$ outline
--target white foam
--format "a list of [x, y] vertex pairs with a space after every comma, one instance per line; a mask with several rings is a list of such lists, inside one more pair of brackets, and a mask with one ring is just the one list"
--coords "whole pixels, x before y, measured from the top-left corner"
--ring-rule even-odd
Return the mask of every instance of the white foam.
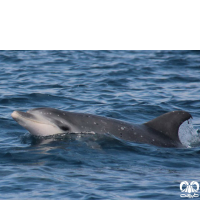
[[195, 144], [200, 143], [200, 137], [198, 133], [198, 130], [194, 129], [192, 122], [192, 118], [188, 119], [190, 120], [187, 120], [183, 123], [181, 125], [179, 128], [179, 129], [178, 133], [179, 137], [180, 140], [183, 145], [189, 148], [195, 145]]

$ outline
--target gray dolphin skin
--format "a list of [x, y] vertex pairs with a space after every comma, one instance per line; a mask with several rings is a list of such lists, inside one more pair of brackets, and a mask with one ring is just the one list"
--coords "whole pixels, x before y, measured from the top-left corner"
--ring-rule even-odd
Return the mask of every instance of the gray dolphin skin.
[[182, 111], [175, 111], [164, 114], [146, 123], [140, 125], [127, 123], [122, 121], [110, 118], [89, 114], [69, 112], [55, 109], [51, 108], [35, 108], [37, 109], [32, 109], [25, 112], [18, 111], [14, 111], [11, 116], [22, 126], [26, 129], [32, 134], [38, 136], [47, 136], [56, 134], [61, 133], [94, 133], [103, 134], [108, 133], [113, 135], [124, 140], [130, 141], [138, 143], [145, 143], [163, 147], [181, 147], [182, 145], [179, 139], [178, 132], [180, 125], [184, 122], [192, 117], [188, 112]]

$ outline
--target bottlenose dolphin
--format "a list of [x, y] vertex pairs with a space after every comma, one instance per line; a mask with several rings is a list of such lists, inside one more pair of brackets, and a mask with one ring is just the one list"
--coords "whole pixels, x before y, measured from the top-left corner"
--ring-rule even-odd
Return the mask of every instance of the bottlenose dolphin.
[[32, 134], [38, 136], [47, 136], [56, 134], [61, 133], [96, 133], [103, 134], [107, 133], [115, 136], [122, 139], [139, 143], [144, 143], [151, 144], [156, 146], [169, 147], [181, 147], [182, 145], [179, 139], [178, 132], [180, 125], [184, 122], [192, 117], [188, 112], [182, 111], [175, 111], [164, 114], [150, 121], [140, 125], [127, 123], [122, 121], [110, 118], [89, 114], [69, 112], [51, 108], [35, 108], [37, 109], [32, 109], [25, 112], [18, 111], [14, 111], [11, 116], [22, 126], [28, 130]]

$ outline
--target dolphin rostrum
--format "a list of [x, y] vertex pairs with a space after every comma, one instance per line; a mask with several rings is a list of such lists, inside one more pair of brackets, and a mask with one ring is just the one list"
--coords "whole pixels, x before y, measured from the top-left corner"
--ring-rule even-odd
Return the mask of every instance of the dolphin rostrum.
[[96, 133], [103, 134], [107, 133], [115, 136], [124, 140], [142, 143], [153, 144], [151, 145], [166, 147], [181, 147], [182, 145], [179, 139], [178, 132], [180, 125], [184, 122], [192, 117], [188, 112], [184, 111], [177, 111], [169, 112], [158, 117], [150, 121], [140, 125], [127, 123], [122, 121], [110, 118], [89, 114], [69, 112], [59, 110], [51, 108], [35, 108], [37, 109], [32, 109], [25, 112], [18, 111], [14, 111], [11, 116], [22, 126], [28, 130], [32, 134], [38, 136], [47, 136], [56, 134], [61, 133]]

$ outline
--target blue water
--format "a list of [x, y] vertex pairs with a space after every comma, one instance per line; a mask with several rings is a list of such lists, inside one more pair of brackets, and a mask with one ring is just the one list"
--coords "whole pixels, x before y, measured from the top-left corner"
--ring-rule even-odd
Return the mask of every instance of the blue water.
[[169, 111], [178, 110], [184, 110], [190, 112], [193, 117], [193, 127], [198, 132], [200, 125], [200, 51], [195, 51], [0, 51], [0, 157], [0, 199], [114, 199], [181, 199], [180, 183], [185, 180], [189, 182], [194, 181], [200, 182], [200, 144], [192, 148], [185, 148], [181, 149], [156, 147], [151, 145], [126, 142], [107, 135], [73, 135], [57, 138], [39, 139], [32, 136], [12, 119], [10, 115], [15, 110], [25, 111], [36, 107], [51, 107], [63, 110], [88, 113], [115, 118], [132, 123], [143, 123]]

